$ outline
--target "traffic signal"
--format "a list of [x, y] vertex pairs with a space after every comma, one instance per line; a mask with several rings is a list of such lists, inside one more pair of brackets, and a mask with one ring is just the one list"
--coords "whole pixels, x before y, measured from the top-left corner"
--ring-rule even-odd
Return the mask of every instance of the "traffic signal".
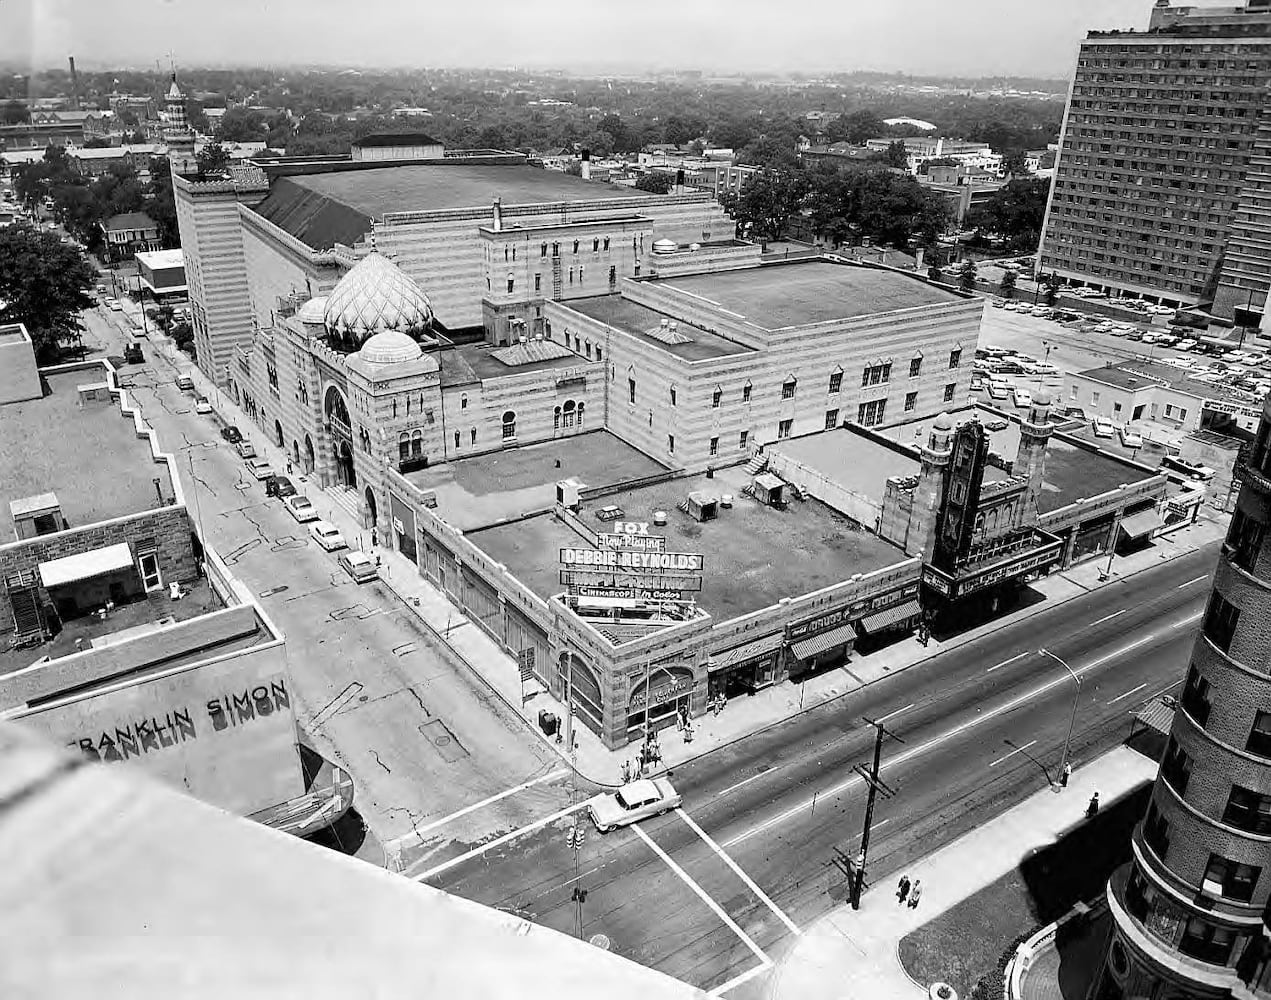
[[576, 851], [580, 850], [585, 841], [585, 827], [575, 824], [568, 829], [566, 838], [567, 846]]

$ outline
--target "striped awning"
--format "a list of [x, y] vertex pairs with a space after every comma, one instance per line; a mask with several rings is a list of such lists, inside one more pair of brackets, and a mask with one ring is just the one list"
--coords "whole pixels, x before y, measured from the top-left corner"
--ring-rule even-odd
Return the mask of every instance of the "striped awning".
[[1172, 704], [1159, 698], [1150, 703], [1137, 713], [1136, 721], [1153, 730], [1167, 736], [1171, 730], [1175, 710]]
[[856, 637], [855, 629], [852, 623], [847, 623], [813, 637], [792, 644], [791, 649], [797, 659], [807, 659], [825, 652], [837, 646], [854, 641]]
[[1162, 526], [1164, 522], [1155, 509], [1149, 509], [1124, 517], [1120, 523], [1120, 530], [1132, 539], [1143, 537]]
[[772, 652], [780, 648], [783, 642], [783, 633], [776, 633], [724, 651], [713, 655], [711, 659], [711, 669], [717, 669], [726, 668]]
[[43, 587], [49, 588], [63, 585], [128, 568], [134, 565], [129, 543], [124, 542], [102, 548], [40, 563], [39, 570]]
[[921, 613], [921, 608], [918, 600], [912, 600], [863, 618], [859, 624], [864, 631], [871, 633], [883, 630], [905, 622]]

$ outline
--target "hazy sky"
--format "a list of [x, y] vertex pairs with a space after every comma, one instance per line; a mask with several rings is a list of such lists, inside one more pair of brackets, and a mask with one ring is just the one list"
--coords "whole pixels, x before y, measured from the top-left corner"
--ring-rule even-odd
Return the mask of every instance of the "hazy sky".
[[64, 64], [69, 53], [84, 67], [167, 64], [169, 52], [179, 65], [328, 63], [397, 66], [547, 66], [578, 69], [676, 67], [739, 71], [857, 69], [985, 76], [1001, 74], [1068, 77], [1079, 40], [1089, 28], [1146, 27], [1153, 0], [691, 0], [217, 0], [0, 0], [0, 60], [43, 66]]

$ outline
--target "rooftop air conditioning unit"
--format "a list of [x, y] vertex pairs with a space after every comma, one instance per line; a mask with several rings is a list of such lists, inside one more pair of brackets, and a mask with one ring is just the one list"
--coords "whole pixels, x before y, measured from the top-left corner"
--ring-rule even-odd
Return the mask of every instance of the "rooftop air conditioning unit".
[[576, 477], [556, 482], [556, 503], [576, 512], [581, 506], [581, 491], [586, 488]]

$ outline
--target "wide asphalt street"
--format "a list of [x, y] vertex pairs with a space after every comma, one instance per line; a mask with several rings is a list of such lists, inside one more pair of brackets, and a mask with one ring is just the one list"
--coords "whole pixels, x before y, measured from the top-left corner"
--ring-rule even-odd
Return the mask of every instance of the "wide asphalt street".
[[[859, 851], [866, 796], [866, 784], [852, 769], [872, 756], [873, 732], [862, 718], [882, 719], [901, 740], [884, 743], [881, 777], [896, 793], [876, 803], [868, 869], [881, 877], [927, 854], [1057, 778], [1075, 699], [1072, 753], [1076, 766], [1127, 738], [1135, 711], [1181, 682], [1217, 550], [1209, 546], [1006, 627], [675, 769], [671, 778], [684, 800], [683, 810], [602, 836], [578, 813], [588, 833], [577, 854], [565, 842], [572, 814], [483, 851], [434, 857], [412, 873], [428, 883], [571, 933], [605, 936], [614, 950], [706, 989], [714, 990], [778, 954], [789, 943], [790, 925], [803, 927], [844, 900], [842, 859]], [[1043, 647], [1064, 659], [1081, 679], [1080, 688], [1061, 663], [1037, 651]], [[582, 888], [581, 922], [574, 888]], [[1073, 799], [1074, 816], [1087, 805]]]

